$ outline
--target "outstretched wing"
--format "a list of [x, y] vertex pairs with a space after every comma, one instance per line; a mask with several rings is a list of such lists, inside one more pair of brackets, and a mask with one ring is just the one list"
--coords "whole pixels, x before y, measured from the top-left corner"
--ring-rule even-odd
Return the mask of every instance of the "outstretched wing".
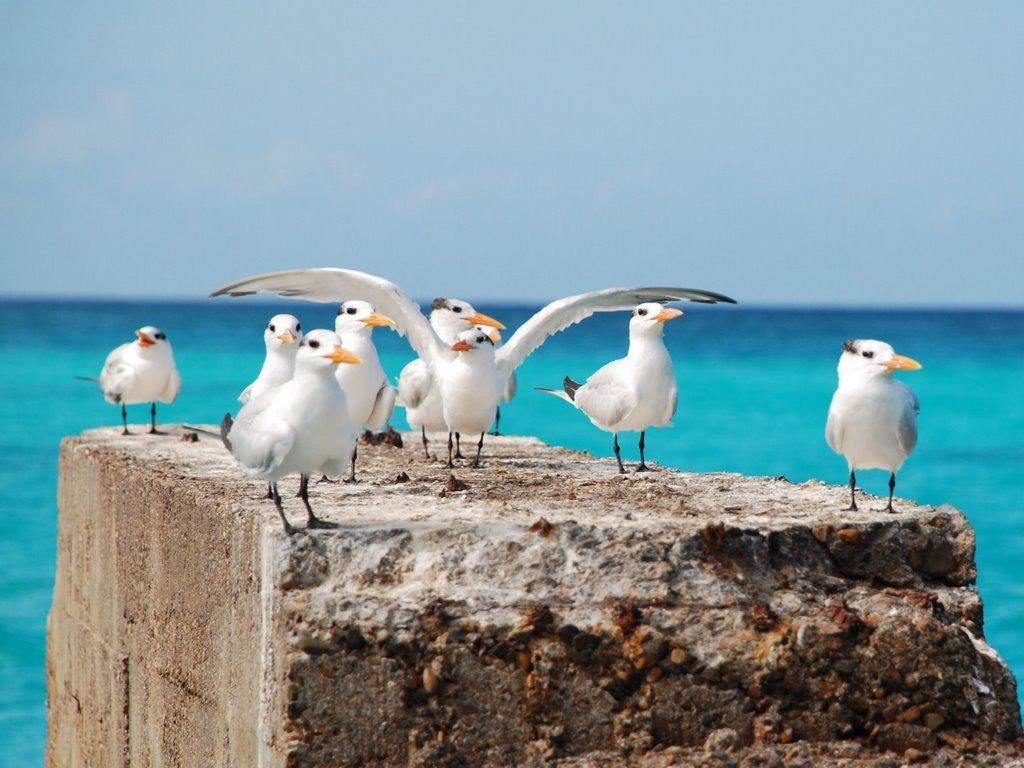
[[453, 354], [437, 335], [416, 304], [395, 284], [383, 278], [359, 271], [337, 268], [317, 268], [281, 271], [249, 277], [217, 289], [211, 295], [243, 296], [263, 291], [275, 292], [284, 297], [318, 302], [339, 303], [352, 299], [367, 301], [377, 309], [395, 320], [395, 329], [400, 335], [407, 336], [410, 344], [420, 357], [428, 361], [447, 358]]
[[642, 287], [638, 288], [617, 288], [591, 292], [561, 299], [547, 305], [522, 325], [496, 353], [499, 368], [504, 376], [513, 371], [551, 335], [581, 321], [596, 312], [632, 309], [636, 305], [647, 302], [693, 301], [703, 303], [737, 303], [732, 298], [719, 294], [695, 289], [658, 287]]

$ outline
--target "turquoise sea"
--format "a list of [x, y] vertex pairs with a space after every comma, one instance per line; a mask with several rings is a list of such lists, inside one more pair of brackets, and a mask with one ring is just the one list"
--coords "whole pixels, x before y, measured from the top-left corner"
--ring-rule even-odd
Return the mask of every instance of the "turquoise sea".
[[[922, 405], [920, 445], [899, 478], [897, 494], [931, 504], [949, 502], [965, 510], [977, 530], [981, 589], [986, 605], [986, 635], [1020, 675], [1024, 672], [1024, 393], [1024, 311], [872, 311], [756, 308], [696, 307], [666, 329], [681, 385], [676, 426], [648, 434], [648, 457], [679, 468], [846, 481], [845, 463], [824, 444], [823, 428], [842, 340], [853, 337], [884, 339], [924, 364], [924, 369], [901, 377], [917, 391]], [[162, 327], [173, 344], [184, 384], [179, 402], [159, 409], [166, 421], [218, 421], [261, 365], [263, 324], [274, 311], [295, 311], [306, 328], [333, 327], [334, 307], [314, 304], [272, 305], [253, 299], [187, 303], [54, 300], [0, 300], [0, 434], [4, 458], [0, 470], [0, 763], [11, 768], [41, 765], [44, 739], [44, 634], [54, 568], [56, 469], [60, 437], [94, 426], [118, 423], [118, 410], [105, 404], [94, 386], [73, 379], [73, 375], [96, 375], [108, 351], [146, 323]], [[581, 379], [626, 349], [626, 314], [598, 315], [547, 342], [519, 371], [520, 396], [503, 408], [503, 432], [536, 434], [544, 440], [611, 456], [611, 441], [565, 403], [532, 390], [536, 386], [558, 386], [565, 374]], [[403, 338], [376, 331], [386, 367], [395, 375], [412, 355]], [[515, 328], [534, 308], [481, 304], [477, 307]], [[887, 478], [883, 472], [863, 472], [861, 485], [882, 494]], [[635, 439], [626, 438], [623, 454], [635, 461]], [[130, 420], [145, 421], [144, 407], [130, 408]], [[405, 426], [399, 410], [395, 426]]]

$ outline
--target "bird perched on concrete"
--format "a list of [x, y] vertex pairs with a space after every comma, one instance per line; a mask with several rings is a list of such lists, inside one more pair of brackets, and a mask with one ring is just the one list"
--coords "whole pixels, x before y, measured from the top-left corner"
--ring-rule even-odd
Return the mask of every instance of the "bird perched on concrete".
[[123, 434], [128, 434], [126, 405], [151, 402], [151, 423], [150, 434], [160, 434], [156, 427], [156, 402], [173, 403], [179, 394], [181, 379], [176, 367], [171, 345], [164, 332], [153, 326], [145, 326], [135, 331], [136, 339], [115, 348], [107, 357], [102, 372], [97, 380], [104, 397], [108, 403], [121, 405]]
[[[540, 389], [566, 401], [584, 413], [596, 427], [613, 434], [613, 447], [620, 473], [625, 473], [617, 434], [626, 431], [639, 431], [640, 462], [636, 472], [649, 471], [645, 461], [645, 431], [652, 427], [669, 426], [676, 410], [678, 390], [673, 364], [663, 340], [665, 323], [683, 315], [683, 311], [654, 302], [645, 302], [635, 308], [629, 322], [629, 344], [626, 356], [606, 364], [581, 385], [566, 376], [562, 390]], [[733, 302], [726, 297], [715, 296], [717, 300]]]
[[[345, 393], [351, 419], [357, 433], [365, 429], [375, 431], [383, 428], [389, 421], [393, 412], [396, 394], [380, 362], [378, 353], [372, 338], [373, 328], [394, 326], [394, 320], [377, 312], [371, 304], [356, 299], [341, 304], [335, 322], [335, 328], [344, 348], [359, 357], [362, 362], [357, 366], [338, 366], [335, 376]], [[347, 482], [356, 482], [355, 468], [358, 448], [353, 448], [351, 472]]]
[[[508, 378], [502, 395], [501, 402], [509, 402], [514, 398], [517, 392], [517, 379], [514, 371]], [[494, 344], [496, 350], [501, 347], [502, 337], [499, 329], [495, 328], [489, 328], [485, 326], [478, 325], [474, 327], [479, 331], [485, 332]], [[495, 436], [500, 436], [501, 405], [496, 408], [494, 426], [494, 430], [490, 433]]]
[[[261, 290], [274, 291], [284, 296], [315, 301], [336, 301], [338, 296], [357, 296], [395, 317], [395, 331], [407, 336], [411, 345], [423, 360], [440, 390], [445, 426], [450, 435], [462, 431], [481, 432], [474, 466], [478, 465], [484, 432], [492, 420], [508, 379], [522, 361], [553, 334], [583, 320], [595, 312], [625, 309], [644, 302], [692, 300], [708, 303], [732, 300], [718, 294], [683, 288], [620, 288], [591, 292], [558, 300], [541, 309], [516, 331], [501, 349], [493, 353], [493, 344], [473, 328], [466, 329], [476, 336], [463, 333], [455, 344], [448, 345], [442, 340], [416, 304], [394, 284], [382, 278], [351, 270], [332, 268], [281, 271], [247, 278], [217, 290], [213, 295], [245, 295]], [[451, 440], [447, 465], [452, 466]], [[479, 426], [484, 414], [488, 415], [486, 423]]]
[[296, 353], [303, 336], [300, 322], [295, 316], [288, 314], [279, 314], [272, 317], [264, 330], [264, 339], [266, 351], [263, 365], [256, 379], [242, 391], [238, 398], [240, 402], [245, 403], [269, 389], [280, 385], [292, 378]]
[[[269, 389], [279, 386], [292, 378], [296, 353], [303, 336], [299, 320], [291, 314], [279, 314], [272, 317], [264, 330], [264, 340], [266, 349], [264, 363], [256, 379], [241, 392], [237, 399], [244, 404], [254, 397], [258, 396]], [[273, 499], [273, 490], [268, 482], [267, 498]]]
[[849, 480], [851, 497], [849, 510], [857, 510], [855, 493], [857, 469], [884, 469], [890, 472], [887, 511], [893, 512], [892, 502], [896, 481], [896, 475], [917, 444], [919, 403], [915, 394], [903, 383], [892, 378], [896, 370], [919, 370], [922, 366], [916, 360], [895, 353], [891, 345], [878, 340], [849, 340], [844, 343], [838, 366], [838, 386], [831, 401], [825, 433], [827, 442], [832, 449], [846, 458], [850, 472]]
[[[425, 360], [421, 357], [405, 365], [399, 376], [398, 402], [406, 408], [406, 420], [413, 429], [420, 428], [425, 455], [429, 459], [427, 431], [445, 431], [446, 427], [443, 416], [441, 397], [438, 384]], [[491, 317], [479, 312], [468, 302], [458, 299], [437, 298], [432, 303], [429, 318], [430, 325], [443, 343], [450, 345], [457, 341], [460, 333], [475, 327], [481, 327], [496, 330], [505, 328], [503, 324]], [[456, 456], [461, 458], [458, 434]]]
[[341, 475], [350, 461], [356, 438], [345, 395], [335, 377], [335, 367], [340, 364], [359, 364], [360, 358], [343, 348], [340, 338], [333, 331], [318, 329], [308, 333], [300, 343], [295, 360], [294, 375], [290, 380], [249, 400], [233, 421], [229, 413], [223, 418], [221, 432], [225, 445], [248, 474], [265, 478], [270, 484], [275, 505], [289, 535], [295, 531], [285, 515], [277, 483], [283, 476], [293, 473], [301, 474], [300, 495], [306, 508], [309, 528], [328, 528], [337, 526], [320, 519], [313, 512], [308, 499], [308, 478], [313, 473]]

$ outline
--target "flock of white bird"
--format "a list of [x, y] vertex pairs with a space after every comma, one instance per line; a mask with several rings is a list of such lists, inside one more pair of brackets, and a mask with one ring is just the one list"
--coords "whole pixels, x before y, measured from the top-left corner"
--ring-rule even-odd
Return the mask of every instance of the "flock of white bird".
[[[730, 297], [702, 290], [658, 287], [601, 290], [561, 299], [544, 306], [501, 345], [502, 323], [458, 299], [436, 299], [428, 316], [396, 285], [380, 277], [348, 269], [324, 268], [283, 271], [250, 277], [218, 289], [212, 295], [243, 296], [267, 290], [285, 297], [340, 304], [334, 330], [318, 329], [304, 332], [298, 319], [286, 313], [273, 316], [264, 331], [265, 359], [257, 378], [238, 396], [243, 405], [235, 417], [225, 415], [220, 437], [245, 472], [268, 481], [268, 492], [289, 534], [295, 531], [285, 514], [277, 483], [286, 475], [300, 474], [300, 493], [311, 528], [335, 527], [314, 514], [308, 499], [309, 479], [315, 475], [356, 477], [357, 437], [362, 430], [379, 430], [389, 423], [396, 403], [404, 407], [409, 425], [420, 430], [425, 454], [429, 457], [427, 431], [447, 432], [447, 467], [460, 457], [460, 435], [479, 436], [472, 467], [478, 467], [486, 431], [500, 419], [500, 403], [515, 396], [515, 369], [550, 336], [600, 311], [631, 310], [627, 356], [608, 363], [581, 384], [566, 377], [561, 388], [540, 390], [561, 398], [585, 414], [597, 428], [611, 432], [619, 472], [625, 473], [618, 438], [619, 432], [639, 432], [640, 472], [649, 470], [644, 460], [646, 429], [670, 425], [676, 409], [678, 391], [672, 361], [663, 341], [664, 324], [684, 314], [668, 302], [735, 303]], [[828, 412], [826, 442], [846, 458], [850, 472], [851, 509], [856, 509], [856, 469], [888, 469], [890, 512], [896, 475], [916, 445], [918, 402], [912, 391], [892, 376], [895, 371], [922, 367], [880, 340], [845, 341], [838, 367], [838, 386]], [[173, 403], [181, 384], [167, 335], [151, 325], [136, 330], [136, 340], [112, 350], [97, 381], [108, 403], [121, 405], [124, 434], [128, 434], [126, 405], [151, 402], [151, 433], [156, 433], [156, 402]], [[406, 337], [418, 357], [401, 371], [396, 392], [381, 364], [372, 336], [376, 327], [387, 327]]]

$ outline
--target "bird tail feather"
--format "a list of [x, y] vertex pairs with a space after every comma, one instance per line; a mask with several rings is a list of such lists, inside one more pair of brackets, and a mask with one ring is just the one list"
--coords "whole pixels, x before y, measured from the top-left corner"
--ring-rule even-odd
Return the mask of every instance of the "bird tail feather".
[[230, 413], [226, 413], [220, 425], [220, 436], [225, 447], [230, 451], [232, 451], [232, 447], [228, 436], [233, 426], [233, 420]]
[[199, 433], [211, 436], [220, 438], [221, 434], [217, 432], [194, 426], [186, 424], [182, 424], [181, 426], [184, 430], [192, 432]]
[[546, 393], [564, 400], [570, 404], [575, 405], [573, 400], [565, 391], [548, 388], [536, 387], [537, 391]]
[[568, 396], [570, 401], [574, 401], [576, 392], [580, 388], [581, 384], [574, 381], [566, 375], [563, 382], [563, 386], [565, 391]]

